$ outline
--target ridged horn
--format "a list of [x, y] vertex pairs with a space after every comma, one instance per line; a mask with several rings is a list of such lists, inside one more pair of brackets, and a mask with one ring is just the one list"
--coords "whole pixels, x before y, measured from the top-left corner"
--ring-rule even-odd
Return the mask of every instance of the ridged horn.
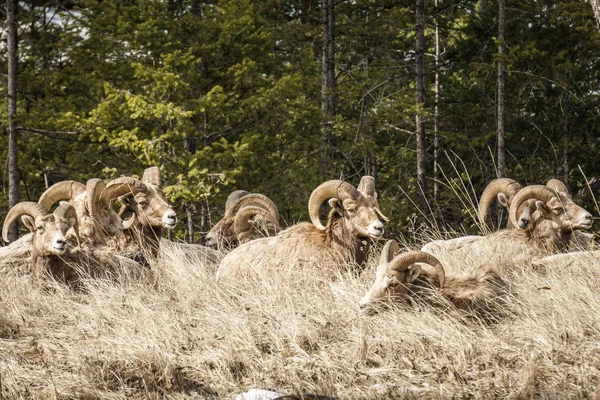
[[50, 210], [54, 204], [61, 200], [70, 200], [76, 197], [80, 194], [86, 191], [86, 186], [79, 182], [70, 180], [56, 183], [47, 189], [39, 198], [38, 203], [48, 210]]
[[267, 211], [273, 216], [270, 218], [276, 220], [274, 221], [279, 221], [279, 214], [277, 206], [266, 196], [256, 193], [250, 193], [238, 199], [229, 210], [233, 216], [235, 215], [244, 208], [250, 206], [257, 206], [263, 208]]
[[569, 195], [569, 190], [563, 181], [556, 179], [550, 179], [546, 184], [547, 187], [557, 192], [562, 193]]
[[[377, 194], [375, 190], [375, 180], [373, 176], [366, 175], [361, 178], [357, 190], [366, 197], [372, 197], [377, 198]], [[389, 218], [384, 215], [380, 209], [377, 203], [375, 204], [374, 209], [379, 218], [385, 222], [389, 222]]]
[[225, 211], [229, 210], [239, 199], [248, 194], [250, 193], [244, 190], [235, 190], [235, 191], [231, 193], [228, 197], [226, 201], [225, 207]]
[[484, 223], [489, 208], [496, 198], [499, 193], [503, 193], [509, 198], [514, 195], [522, 189], [522, 185], [510, 178], [499, 178], [490, 182], [484, 190], [481, 196], [478, 207], [478, 217], [480, 222]]
[[129, 219], [123, 220], [123, 230], [131, 229], [133, 227], [136, 220], [137, 215], [134, 212], [131, 217]]
[[109, 182], [106, 187], [108, 193], [108, 197], [110, 201], [112, 201], [123, 195], [131, 193], [131, 194], [135, 195], [140, 192], [144, 192], [148, 190], [145, 184], [141, 181], [135, 178], [129, 177], [120, 177]]
[[278, 226], [279, 224], [278, 220], [274, 220], [272, 214], [267, 210], [260, 206], [251, 205], [243, 207], [239, 210], [235, 216], [234, 221], [234, 230], [236, 237], [242, 233], [248, 232], [252, 227], [252, 223], [250, 222], [250, 218], [259, 215]]
[[518, 227], [517, 215], [517, 211], [521, 205], [521, 204], [530, 199], [534, 199], [542, 201], [546, 203], [553, 198], [556, 197], [554, 192], [546, 186], [540, 185], [532, 185], [526, 187], [522, 189], [516, 194], [511, 203], [509, 213], [509, 217], [514, 227]]
[[93, 178], [87, 181], [86, 186], [87, 193], [86, 206], [90, 216], [97, 222], [100, 223], [100, 217], [97, 211], [101, 203], [100, 202], [105, 199], [104, 196], [106, 196], [106, 186], [103, 180], [98, 178]]
[[387, 242], [383, 248], [380, 258], [380, 265], [383, 265], [388, 263], [394, 258], [394, 254], [399, 250], [399, 247], [397, 241], [392, 239]]
[[143, 174], [142, 180], [143, 182], [160, 188], [161, 186], [160, 169], [156, 166], [146, 168]]
[[45, 207], [40, 204], [33, 202], [21, 202], [12, 207], [9, 211], [4, 221], [2, 232], [2, 237], [4, 241], [8, 243], [8, 233], [9, 229], [13, 222], [23, 215], [28, 215], [34, 218], [41, 215], [47, 215], [48, 211]]
[[410, 251], [399, 255], [388, 264], [388, 269], [399, 272], [403, 272], [411, 265], [415, 263], [424, 263], [430, 265], [436, 270], [439, 281], [439, 288], [442, 289], [445, 283], [445, 271], [439, 260], [430, 254], [420, 251]]
[[323, 183], [315, 189], [313, 191], [309, 199], [308, 205], [309, 215], [313, 224], [320, 230], [324, 230], [325, 228], [321, 223], [319, 216], [319, 211], [322, 203], [326, 200], [333, 198], [337, 198], [341, 200], [350, 199], [348, 198], [356, 199], [360, 193], [350, 184], [340, 180], [331, 180]]
[[374, 177], [368, 175], [364, 175], [361, 179], [357, 188], [357, 190], [366, 196], [375, 196], [375, 181]]

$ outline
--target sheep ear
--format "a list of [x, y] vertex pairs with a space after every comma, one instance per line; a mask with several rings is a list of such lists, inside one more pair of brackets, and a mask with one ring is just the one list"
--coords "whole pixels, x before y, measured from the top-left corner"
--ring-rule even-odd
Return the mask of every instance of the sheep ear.
[[421, 267], [418, 265], [414, 265], [414, 264], [409, 267], [408, 268], [406, 272], [406, 283], [413, 283], [419, 276], [421, 272]]
[[35, 219], [28, 215], [23, 215], [21, 218], [21, 220], [28, 230], [32, 232], [35, 232]]
[[497, 195], [497, 199], [498, 201], [504, 208], [509, 209], [510, 207], [509, 200], [508, 202], [508, 197], [503, 193], [498, 193]]
[[330, 198], [328, 202], [329, 205], [341, 215], [342, 213], [342, 206], [341, 201], [337, 198]]
[[538, 200], [535, 202], [536, 208], [543, 216], [548, 214], [550, 211], [550, 210], [546, 204], [545, 202]]

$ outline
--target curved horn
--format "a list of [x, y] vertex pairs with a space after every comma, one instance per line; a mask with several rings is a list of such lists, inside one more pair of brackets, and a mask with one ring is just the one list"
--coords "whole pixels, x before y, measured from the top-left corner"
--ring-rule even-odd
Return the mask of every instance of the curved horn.
[[13, 222], [21, 216], [24, 215], [28, 215], [34, 218], [41, 215], [48, 215], [48, 210], [40, 204], [33, 202], [21, 202], [12, 207], [9, 211], [4, 221], [2, 232], [2, 237], [4, 241], [8, 243], [8, 231]]
[[97, 212], [100, 202], [106, 194], [106, 186], [103, 180], [98, 178], [93, 178], [88, 180], [86, 186], [87, 193], [86, 206], [90, 216], [97, 222], [100, 223], [100, 218]]
[[133, 226], [136, 220], [137, 214], [133, 213], [131, 217], [129, 219], [123, 220], [123, 230], [131, 229]]
[[478, 207], [478, 217], [480, 222], [484, 223], [489, 208], [499, 193], [503, 193], [509, 198], [514, 195], [522, 189], [522, 185], [514, 180], [507, 178], [500, 178], [494, 180], [488, 184], [481, 196]]
[[[374, 177], [367, 175], [362, 177], [357, 189], [363, 196], [368, 197], [372, 197], [377, 199], [377, 194], [375, 190], [375, 181]], [[374, 209], [379, 218], [385, 222], [389, 222], [389, 218], [384, 215], [376, 202]]]
[[279, 221], [279, 214], [277, 206], [266, 196], [256, 193], [250, 193], [240, 198], [233, 204], [229, 210], [232, 215], [236, 215], [241, 209], [250, 206], [257, 206], [261, 207], [270, 212], [273, 220]]
[[532, 185], [524, 188], [517, 193], [513, 199], [510, 206], [509, 217], [514, 227], [518, 227], [517, 216], [517, 211], [523, 202], [530, 199], [535, 199], [540, 200], [546, 203], [555, 196], [554, 192], [546, 186], [540, 185]]
[[252, 223], [250, 222], [250, 218], [259, 215], [278, 226], [279, 225], [278, 220], [274, 220], [272, 214], [267, 210], [262, 207], [258, 206], [245, 206], [239, 210], [234, 219], [234, 230], [236, 237], [243, 233], [248, 232], [252, 227]]
[[355, 199], [358, 197], [359, 193], [351, 184], [340, 180], [331, 180], [323, 183], [315, 189], [313, 190], [308, 203], [309, 215], [313, 224], [320, 230], [324, 230], [325, 228], [321, 223], [319, 217], [319, 212], [321, 204], [326, 200], [332, 198], [338, 198], [342, 200], [350, 198]]
[[143, 183], [147, 183], [157, 187], [161, 187], [161, 183], [160, 172], [159, 168], [156, 166], [155, 166], [145, 169], [142, 179]]
[[107, 184], [106, 188], [108, 193], [108, 197], [111, 201], [123, 195], [130, 193], [134, 195], [138, 193], [147, 191], [146, 185], [141, 181], [137, 179], [129, 177], [122, 177], [111, 181]]
[[86, 186], [79, 182], [70, 180], [56, 183], [47, 189], [39, 198], [38, 203], [48, 210], [50, 210], [54, 204], [56, 204], [59, 200], [72, 199], [76, 197], [80, 194], [86, 191]]
[[399, 249], [399, 247], [397, 241], [392, 239], [387, 242], [383, 248], [380, 258], [380, 265], [386, 264], [391, 261], [394, 257], [394, 255]]
[[238, 200], [249, 193], [250, 192], [248, 192], [244, 190], [235, 190], [235, 191], [231, 193], [228, 197], [226, 201], [225, 207], [225, 211], [229, 210], [232, 206], [233, 207]]
[[375, 196], [375, 181], [374, 177], [368, 175], [364, 175], [361, 179], [359, 184], [357, 188], [357, 190], [366, 196]]
[[420, 251], [410, 251], [399, 255], [390, 262], [387, 269], [399, 272], [403, 272], [411, 265], [415, 263], [424, 263], [434, 267], [437, 273], [439, 281], [439, 287], [441, 290], [444, 286], [445, 280], [445, 271], [439, 260], [430, 254]]
[[546, 184], [547, 187], [557, 192], [567, 194], [567, 195], [570, 193], [569, 190], [563, 181], [556, 179], [550, 179]]

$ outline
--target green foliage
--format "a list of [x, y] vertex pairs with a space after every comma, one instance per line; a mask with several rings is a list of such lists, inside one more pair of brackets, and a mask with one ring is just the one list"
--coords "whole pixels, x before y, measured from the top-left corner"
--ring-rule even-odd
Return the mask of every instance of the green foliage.
[[[421, 215], [414, 202], [417, 197], [414, 120], [417, 113], [425, 117], [429, 143], [433, 143], [434, 26], [439, 23], [442, 53], [438, 70], [441, 86], [439, 105], [440, 174], [433, 175], [433, 147], [429, 147], [428, 174], [430, 189], [437, 180], [440, 191], [432, 208], [441, 223], [476, 229], [469, 221], [469, 205], [495, 175], [497, 39], [495, 1], [484, 11], [477, 1], [427, 3], [426, 105], [414, 106], [414, 2], [360, 0], [336, 3], [336, 84], [337, 110], [330, 147], [325, 149], [321, 140], [321, 2], [230, 0], [203, 2], [188, 0], [161, 2], [82, 0], [72, 9], [56, 8], [55, 2], [34, 2], [20, 8], [18, 125], [35, 131], [20, 130], [19, 151], [23, 199], [36, 200], [47, 184], [66, 179], [112, 178], [123, 175], [139, 176], [147, 166], [160, 165], [167, 196], [175, 203], [208, 204], [214, 221], [220, 217], [226, 196], [237, 188], [267, 194], [279, 207], [288, 224], [306, 217], [306, 206], [311, 190], [324, 180], [342, 176], [354, 184], [366, 173], [376, 174], [381, 207], [391, 218], [392, 235], [414, 228], [413, 215]], [[501, 57], [507, 63], [506, 126], [508, 175], [526, 184], [543, 182], [549, 177], [563, 177], [564, 154], [568, 156], [571, 189], [580, 189], [584, 183], [578, 165], [589, 178], [600, 175], [597, 163], [600, 66], [600, 36], [588, 3], [572, 0], [536, 1], [520, 0], [507, 7], [506, 54]], [[331, 155], [330, 172], [319, 169], [326, 154]], [[201, 215], [193, 222], [206, 231], [208, 219]], [[6, 197], [0, 192], [0, 212], [6, 211]], [[2, 128], [6, 129], [6, 109], [1, 110]], [[472, 188], [458, 194], [457, 185]], [[5, 147], [0, 145], [0, 156], [6, 157]]]

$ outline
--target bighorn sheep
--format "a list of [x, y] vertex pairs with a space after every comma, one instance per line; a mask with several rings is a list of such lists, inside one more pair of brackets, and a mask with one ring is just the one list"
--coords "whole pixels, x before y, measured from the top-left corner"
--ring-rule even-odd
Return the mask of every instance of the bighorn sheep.
[[536, 209], [532, 214], [531, 221], [527, 230], [517, 229], [505, 229], [486, 236], [471, 236], [445, 241], [434, 241], [423, 246], [421, 250], [437, 255], [441, 252], [465, 250], [483, 257], [493, 257], [512, 262], [521, 261], [529, 261], [535, 257], [567, 251], [573, 236], [573, 231], [580, 229], [590, 229], [592, 222], [592, 215], [588, 212], [574, 203], [568, 195], [541, 185], [533, 185], [521, 189], [512, 200], [509, 212], [509, 220], [517, 227], [517, 213], [523, 203], [534, 199]]
[[41, 195], [38, 203], [48, 211], [60, 200], [67, 200], [75, 209], [78, 217], [79, 233], [82, 246], [87, 247], [105, 246], [109, 238], [119, 234], [123, 229], [123, 222], [111, 206], [104, 182], [100, 179], [94, 178], [87, 181], [86, 185], [73, 181], [64, 181], [54, 184]]
[[216, 247], [234, 247], [252, 240], [268, 236], [274, 236], [280, 231], [279, 222], [279, 213], [275, 204], [267, 197], [260, 194], [251, 194], [242, 190], [237, 190], [230, 194], [226, 203], [224, 217], [216, 224], [212, 228], [205, 238], [205, 242], [207, 246]]
[[[595, 235], [590, 233], [583, 232], [579, 230], [574, 230], [573, 233], [570, 244], [570, 249], [579, 251], [592, 250], [594, 249], [594, 241]], [[546, 186], [557, 193], [562, 193], [563, 196], [567, 198], [571, 201], [573, 201], [568, 188], [562, 181], [555, 179], [550, 179], [546, 184]]]
[[17, 219], [22, 216], [23, 223], [32, 233], [30, 252], [31, 252], [31, 268], [33, 275], [37, 280], [40, 271], [47, 271], [54, 276], [70, 281], [75, 275], [75, 269], [70, 266], [69, 262], [76, 261], [77, 257], [68, 246], [66, 235], [67, 231], [73, 227], [77, 233], [77, 215], [74, 207], [64, 202], [51, 213], [43, 206], [34, 202], [20, 202], [10, 209], [4, 221], [2, 236], [7, 242], [8, 227]]
[[[416, 298], [426, 300], [436, 300], [435, 294], [439, 294], [458, 309], [468, 312], [470, 316], [475, 316], [490, 320], [494, 320], [500, 317], [507, 308], [507, 300], [512, 290], [510, 284], [498, 275], [496, 271], [488, 266], [461, 276], [447, 275], [440, 261], [430, 254], [419, 251], [411, 251], [395, 256], [399, 249], [396, 240], [389, 240], [384, 247], [377, 270], [375, 283], [360, 301], [360, 307], [371, 313], [376, 311], [381, 302], [389, 298], [395, 298], [409, 301]], [[433, 267], [433, 271], [428, 271], [420, 265], [414, 263], [423, 263]], [[442, 299], [438, 298], [435, 303], [439, 304]]]
[[158, 253], [160, 239], [162, 235], [162, 229], [173, 229], [177, 222], [177, 214], [166, 200], [161, 188], [160, 172], [157, 166], [145, 169], [142, 180], [129, 177], [123, 177], [110, 181], [107, 185], [107, 196], [111, 204], [117, 200], [122, 204], [119, 214], [124, 220], [124, 234], [114, 239], [114, 245], [122, 252], [128, 254], [147, 251], [155, 257]]
[[[299, 269], [299, 265], [320, 263], [330, 273], [332, 267], [338, 267], [350, 263], [361, 266], [367, 261], [369, 246], [369, 239], [379, 239], [385, 231], [382, 221], [389, 221], [379, 209], [373, 176], [363, 176], [357, 189], [347, 182], [339, 180], [327, 181], [316, 188], [311, 194], [308, 205], [309, 213], [312, 223], [299, 223], [280, 232], [277, 236], [254, 240], [238, 247], [231, 252], [221, 261], [217, 274], [217, 279], [243, 274], [269, 266], [280, 266], [286, 262]], [[327, 225], [323, 226], [319, 218], [319, 211], [322, 204], [326, 199], [332, 208], [329, 214]]]
[[[500, 178], [494, 180], [488, 184], [481, 196], [478, 207], [478, 218], [481, 224], [484, 224], [489, 209], [495, 198], [508, 211], [515, 195], [522, 189], [522, 185], [512, 179], [506, 178]], [[531, 215], [535, 210], [535, 201], [531, 200], [523, 203], [517, 213], [518, 227], [522, 229], [528, 228], [531, 221]], [[512, 221], [509, 219], [505, 228], [510, 229], [514, 228]]]

